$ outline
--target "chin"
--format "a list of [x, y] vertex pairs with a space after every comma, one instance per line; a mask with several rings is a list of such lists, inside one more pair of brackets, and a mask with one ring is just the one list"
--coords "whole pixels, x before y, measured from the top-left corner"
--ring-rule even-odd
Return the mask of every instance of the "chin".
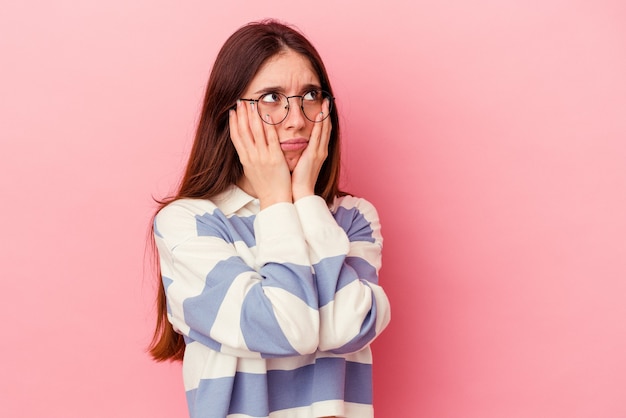
[[300, 156], [301, 155], [296, 155], [298, 156], [286, 156], [286, 161], [290, 172], [293, 172], [299, 160]]

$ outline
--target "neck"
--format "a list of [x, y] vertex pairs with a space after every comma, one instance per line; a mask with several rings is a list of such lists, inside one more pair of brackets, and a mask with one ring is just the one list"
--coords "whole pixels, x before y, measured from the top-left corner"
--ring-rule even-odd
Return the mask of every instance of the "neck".
[[254, 189], [250, 183], [245, 175], [243, 175], [236, 185], [249, 195], [253, 197], [258, 198], [257, 194], [255, 193]]

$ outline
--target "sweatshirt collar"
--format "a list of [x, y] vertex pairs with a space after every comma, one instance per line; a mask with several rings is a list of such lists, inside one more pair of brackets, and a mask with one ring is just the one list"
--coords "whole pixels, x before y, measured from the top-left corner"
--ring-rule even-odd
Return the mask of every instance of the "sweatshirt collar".
[[212, 198], [213, 203], [219, 208], [221, 212], [228, 216], [238, 211], [245, 206], [252, 202], [258, 202], [258, 199], [248, 194], [236, 185], [231, 185], [228, 189]]

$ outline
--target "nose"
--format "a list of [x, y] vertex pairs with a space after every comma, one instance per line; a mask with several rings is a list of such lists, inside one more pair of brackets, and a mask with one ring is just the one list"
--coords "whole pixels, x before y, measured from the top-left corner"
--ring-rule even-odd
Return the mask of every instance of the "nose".
[[297, 98], [289, 98], [289, 109], [287, 117], [283, 123], [286, 128], [290, 128], [299, 129], [305, 126], [307, 121], [305, 117], [302, 109], [298, 102]]

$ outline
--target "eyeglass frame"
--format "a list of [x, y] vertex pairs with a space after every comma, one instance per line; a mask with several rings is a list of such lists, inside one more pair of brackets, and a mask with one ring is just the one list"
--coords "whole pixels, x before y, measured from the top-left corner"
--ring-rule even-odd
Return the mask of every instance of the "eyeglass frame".
[[[324, 90], [320, 89], [313, 89], [306, 92], [302, 95], [297, 95], [287, 96], [284, 94], [277, 92], [269, 92], [261, 94], [258, 99], [252, 99], [240, 98], [239, 100], [248, 102], [252, 103], [256, 103], [257, 113], [260, 117], [263, 122], [270, 125], [277, 125], [283, 122], [288, 116], [291, 109], [290, 98], [300, 98], [300, 104], [299, 108], [301, 109], [302, 113], [306, 119], [314, 123], [322, 122], [324, 120], [328, 118], [332, 110], [333, 103], [335, 99], [330, 93]], [[279, 122], [271, 123], [264, 119], [260, 112], [258, 104], [261, 98], [270, 94], [277, 94], [282, 96], [287, 99], [287, 111], [284, 117]], [[321, 121], [312, 120], [307, 116], [304, 110], [304, 95], [313, 91], [318, 91], [322, 93], [327, 95], [324, 99], [329, 99], [329, 107], [328, 112]]]

